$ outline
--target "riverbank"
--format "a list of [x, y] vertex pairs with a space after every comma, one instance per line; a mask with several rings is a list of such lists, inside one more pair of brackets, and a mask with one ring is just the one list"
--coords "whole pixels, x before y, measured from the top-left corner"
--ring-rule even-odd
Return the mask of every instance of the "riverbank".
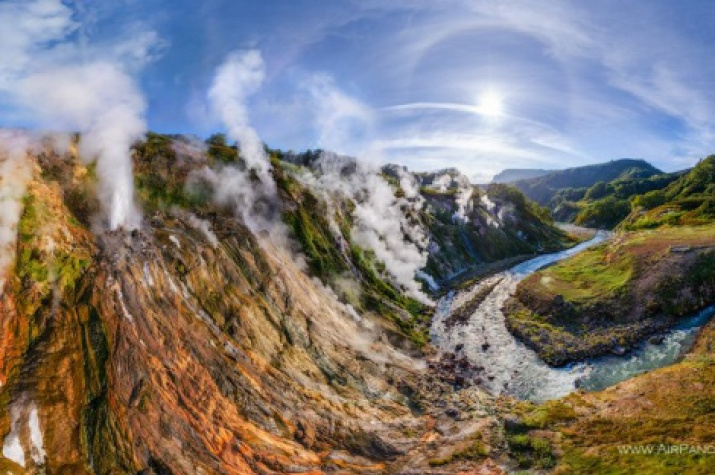
[[575, 389], [575, 381], [582, 375], [578, 370], [572, 371], [551, 368], [538, 357], [535, 352], [519, 342], [506, 328], [502, 308], [506, 299], [513, 295], [519, 280], [535, 270], [564, 258], [577, 254], [607, 238], [607, 234], [599, 233], [594, 239], [556, 253], [538, 256], [479, 282], [465, 290], [455, 291], [440, 299], [433, 319], [430, 333], [433, 344], [444, 354], [454, 353], [456, 360], [464, 360], [477, 371], [473, 378], [479, 386], [494, 395], [506, 394], [525, 399], [540, 401], [560, 397], [567, 394]]
[[504, 307], [507, 329], [551, 365], [558, 366], [605, 354], [622, 355], [649, 336], [658, 341], [660, 333], [676, 324], [683, 317], [691, 315], [715, 302], [715, 226], [710, 226], [667, 228], [619, 235], [614, 239], [531, 275], [518, 284], [514, 297], [506, 300]]
[[[711, 320], [699, 333], [695, 344], [680, 362], [633, 377], [599, 392], [574, 392], [563, 398], [538, 405], [501, 398], [501, 416], [505, 421], [506, 438], [518, 449], [526, 441], [546, 446], [556, 455], [552, 473], [560, 475], [581, 474], [623, 474], [630, 473], [659, 474], [687, 473], [704, 475], [714, 473], [715, 456], [711, 453], [715, 428], [712, 407], [715, 390], [715, 320]], [[540, 454], [532, 449], [526, 456], [536, 457]]]
[[[472, 267], [440, 283], [440, 290], [433, 294], [441, 298], [452, 290], [466, 290], [483, 280], [505, 271], [517, 265], [538, 257], [539, 254], [521, 254], [508, 258]], [[570, 249], [578, 245], [589, 241], [595, 238], [599, 230], [579, 226], [568, 223], [556, 223], [556, 226], [567, 234], [568, 238], [562, 242], [562, 250]], [[542, 252], [541, 255], [547, 255], [554, 252]]]

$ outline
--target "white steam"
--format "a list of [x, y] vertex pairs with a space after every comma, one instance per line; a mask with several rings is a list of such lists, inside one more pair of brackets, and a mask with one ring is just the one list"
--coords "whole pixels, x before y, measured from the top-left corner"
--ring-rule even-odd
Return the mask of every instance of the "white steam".
[[[133, 31], [132, 35], [96, 45], [89, 43], [81, 33], [84, 26], [79, 22], [75, 4], [58, 0], [38, 0], [20, 1], [12, 0], [0, 4], [0, 23], [3, 27], [0, 37], [0, 93], [28, 123], [55, 131], [81, 133], [80, 153], [86, 162], [96, 162], [101, 198], [110, 229], [138, 227], [141, 217], [134, 203], [131, 146], [137, 140], [143, 138], [146, 128], [144, 117], [145, 102], [135, 82], [128, 72], [139, 68], [156, 57], [152, 48], [163, 45], [155, 32]], [[84, 38], [80, 41], [75, 40], [78, 33]]]
[[[429, 239], [416, 218], [417, 212], [424, 204], [414, 177], [401, 169], [396, 170], [404, 196], [398, 198], [393, 189], [381, 174], [381, 170], [373, 162], [377, 151], [372, 145], [371, 135], [375, 118], [372, 110], [358, 100], [348, 95], [338, 88], [329, 76], [317, 75], [304, 84], [314, 104], [314, 125], [319, 132], [318, 143], [322, 149], [356, 153], [360, 158], [354, 161], [326, 151], [320, 158], [314, 175], [303, 177], [307, 184], [317, 190], [324, 190], [323, 196], [328, 203], [329, 209], [335, 209], [331, 195], [336, 194], [339, 199], [348, 199], [356, 203], [353, 212], [354, 223], [350, 239], [356, 244], [375, 253], [376, 259], [385, 265], [387, 276], [397, 286], [413, 297], [425, 303], [431, 303], [428, 297], [422, 292], [420, 283], [415, 280], [418, 272], [427, 264]], [[331, 226], [338, 235], [337, 226], [331, 222]]]
[[6, 280], [6, 273], [14, 261], [17, 230], [23, 207], [22, 200], [26, 190], [26, 186], [31, 177], [32, 167], [27, 155], [29, 138], [24, 134], [3, 129], [0, 133], [0, 297], [3, 293]]
[[455, 201], [457, 206], [457, 209], [453, 216], [453, 221], [467, 222], [469, 213], [471, 213], [473, 209], [473, 202], [472, 198], [474, 193], [474, 189], [466, 176], [460, 174], [457, 178], [458, 189]]
[[[265, 77], [265, 66], [260, 52], [255, 50], [233, 52], [217, 70], [208, 94], [209, 100], [213, 109], [219, 116], [227, 129], [228, 134], [231, 139], [238, 141], [242, 157], [248, 168], [256, 170], [261, 178], [270, 178], [271, 166], [258, 133], [250, 125], [248, 112], [245, 103], [248, 97], [254, 94], [261, 86]], [[270, 179], [266, 179], [270, 183], [274, 182]]]
[[364, 160], [371, 160], [377, 152], [372, 145], [374, 114], [370, 108], [358, 100], [348, 95], [338, 88], [331, 77], [323, 74], [318, 74], [303, 83], [303, 87], [309, 94], [312, 104], [313, 120], [318, 133], [318, 143], [321, 148], [338, 153], [354, 155]]
[[257, 131], [251, 126], [245, 101], [260, 88], [265, 76], [265, 67], [260, 52], [254, 50], [233, 52], [217, 70], [208, 94], [208, 98], [212, 109], [222, 121], [228, 133], [229, 138], [238, 142], [241, 158], [245, 164], [245, 168], [227, 166], [220, 170], [204, 169], [201, 176], [213, 186], [216, 201], [222, 204], [232, 205], [252, 232], [257, 233], [262, 231], [277, 232], [280, 228], [280, 221], [276, 219], [277, 195], [276, 185], [271, 174], [272, 166]]
[[214, 249], [220, 244], [216, 235], [213, 231], [209, 222], [205, 220], [200, 219], [195, 215], [191, 213], [187, 213], [187, 219], [189, 224], [195, 229], [199, 230], [204, 236]]
[[146, 104], [133, 79], [114, 64], [98, 62], [87, 65], [54, 69], [31, 75], [21, 84], [20, 92], [25, 101], [41, 118], [43, 122], [56, 128], [80, 131], [80, 155], [85, 162], [97, 162], [97, 173], [100, 186], [100, 198], [108, 215], [110, 230], [121, 227], [134, 228], [139, 226], [141, 217], [134, 202], [131, 148], [134, 142], [143, 138], [146, 131], [144, 116]]
[[422, 206], [422, 197], [409, 199], [407, 193], [401, 198], [396, 196], [395, 192], [381, 174], [379, 169], [363, 162], [355, 161], [330, 153], [324, 153], [317, 162], [317, 170], [313, 173], [304, 175], [300, 178], [314, 190], [321, 190], [330, 207], [334, 209], [333, 199], [350, 199], [355, 205], [353, 212], [354, 221], [351, 238], [354, 243], [373, 252], [377, 260], [385, 264], [387, 274], [391, 281], [411, 296], [425, 303], [430, 303], [415, 278], [420, 270], [427, 264], [429, 240], [423, 229], [409, 217]]

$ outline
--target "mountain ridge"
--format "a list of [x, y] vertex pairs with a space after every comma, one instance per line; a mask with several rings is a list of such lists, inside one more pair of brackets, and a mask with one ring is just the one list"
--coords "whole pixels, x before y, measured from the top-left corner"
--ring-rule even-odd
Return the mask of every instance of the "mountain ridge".
[[494, 176], [491, 181], [493, 183], [511, 183], [522, 180], [536, 178], [546, 175], [555, 171], [556, 170], [519, 168], [509, 168], [503, 170]]

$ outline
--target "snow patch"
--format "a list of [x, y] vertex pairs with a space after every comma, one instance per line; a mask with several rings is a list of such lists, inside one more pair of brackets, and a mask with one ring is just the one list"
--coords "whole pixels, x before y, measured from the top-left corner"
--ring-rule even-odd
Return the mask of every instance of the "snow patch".
[[169, 239], [178, 249], [181, 249], [181, 245], [178, 239], [175, 235], [171, 235], [170, 234]]
[[43, 465], [45, 461], [46, 453], [43, 447], [43, 438], [40, 426], [37, 407], [34, 403], [31, 406], [28, 422], [30, 433], [31, 453], [31, 457], [35, 465]]

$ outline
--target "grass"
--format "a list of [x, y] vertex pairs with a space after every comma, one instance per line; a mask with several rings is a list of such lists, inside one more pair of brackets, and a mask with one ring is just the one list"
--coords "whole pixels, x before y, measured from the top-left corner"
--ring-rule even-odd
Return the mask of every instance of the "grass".
[[526, 434], [516, 434], [507, 436], [507, 441], [511, 454], [516, 460], [520, 468], [539, 468], [548, 469], [554, 467], [556, 463], [556, 458], [553, 451], [551, 442], [547, 439]]
[[65, 233], [60, 230], [64, 228], [71, 236], [83, 236], [85, 232], [72, 217], [68, 210], [60, 204], [56, 189], [42, 185], [32, 185], [24, 199], [24, 209], [18, 225], [19, 242], [16, 263], [16, 274], [25, 289], [32, 289], [23, 293], [25, 309], [28, 313], [34, 313], [51, 294], [55, 288], [64, 293], [74, 291], [76, 283], [85, 272], [90, 262], [90, 256], [85, 252], [79, 252], [68, 243], [63, 242]]
[[558, 400], [548, 401], [539, 406], [529, 413], [524, 417], [524, 424], [530, 427], [543, 429], [548, 427], [552, 427], [558, 424], [573, 421], [576, 417], [576, 412], [573, 407]]
[[627, 253], [611, 253], [608, 244], [604, 244], [584, 252], [535, 274], [531, 279], [536, 280], [550, 293], [562, 295], [564, 299], [573, 302], [583, 302], [604, 297], [619, 295], [627, 286], [633, 277], [634, 267], [634, 258]]
[[475, 440], [466, 447], [465, 448], [456, 450], [447, 456], [445, 457], [430, 459], [428, 463], [432, 467], [437, 467], [460, 461], [479, 460], [484, 458], [489, 455], [489, 450], [487, 446], [479, 440]]
[[[550, 423], [546, 426], [561, 433], [559, 447], [564, 454], [554, 473], [562, 475], [574, 473], [623, 475], [632, 473], [663, 474], [715, 474], [715, 454], [691, 453], [689, 449], [682, 453], [666, 453], [669, 446], [685, 444], [689, 447], [712, 446], [715, 432], [715, 356], [715, 322], [711, 322], [702, 332], [692, 352], [680, 363], [645, 374], [598, 393], [571, 395], [560, 402], [580, 407], [582, 412], [564, 426]], [[623, 446], [651, 446], [654, 453], [648, 454], [623, 453]]]

